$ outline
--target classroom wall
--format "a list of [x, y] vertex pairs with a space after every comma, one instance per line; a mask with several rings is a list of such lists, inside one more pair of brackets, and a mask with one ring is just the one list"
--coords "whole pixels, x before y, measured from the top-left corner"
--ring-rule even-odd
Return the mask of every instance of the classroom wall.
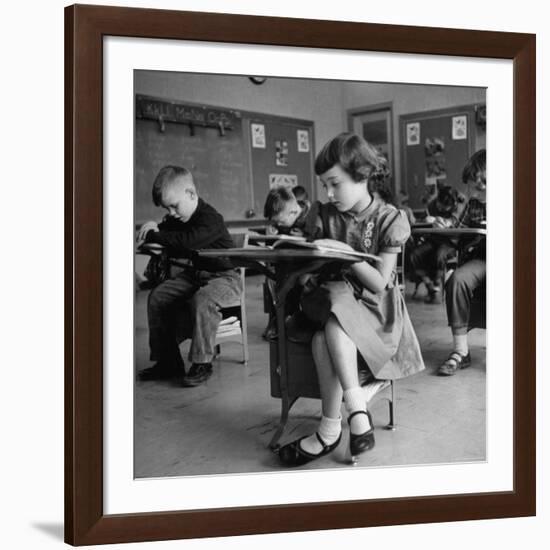
[[226, 76], [162, 72], [135, 71], [135, 92], [160, 97], [275, 115], [315, 121], [315, 151], [336, 134], [347, 129], [346, 112], [343, 100], [343, 83], [330, 81], [300, 80], [269, 78], [263, 85], [255, 85], [245, 76]]
[[[393, 102], [394, 159], [395, 181], [399, 182], [401, 176], [399, 126], [400, 115], [424, 111], [485, 102], [485, 90], [481, 88], [467, 88], [432, 86], [427, 90], [426, 86], [395, 84], [362, 83], [270, 78], [262, 85], [253, 85], [246, 76], [224, 76], [167, 72], [135, 71], [135, 92], [148, 95], [281, 116], [311, 120], [315, 123], [315, 150], [317, 151], [337, 133], [348, 130], [347, 115], [348, 110], [382, 103]], [[485, 132], [476, 127], [476, 150], [485, 146]], [[318, 184], [317, 195], [320, 199], [324, 198], [323, 192]]]
[[[484, 88], [447, 87], [443, 86], [423, 86], [400, 84], [385, 84], [352, 82], [343, 84], [344, 110], [354, 109], [382, 103], [392, 102], [393, 108], [394, 160], [395, 181], [399, 182], [401, 177], [399, 116], [407, 114], [486, 102], [486, 93]], [[475, 150], [485, 147], [485, 131], [480, 131], [476, 125], [476, 131]]]

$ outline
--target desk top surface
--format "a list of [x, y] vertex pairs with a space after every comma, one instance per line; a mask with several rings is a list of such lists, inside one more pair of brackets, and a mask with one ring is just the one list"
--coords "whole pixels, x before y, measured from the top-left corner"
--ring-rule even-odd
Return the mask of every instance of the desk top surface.
[[299, 260], [308, 261], [339, 261], [347, 263], [354, 263], [358, 261], [357, 257], [351, 256], [344, 251], [325, 251], [313, 249], [272, 249], [264, 247], [249, 247], [245, 248], [219, 249], [207, 249], [198, 251], [199, 256], [206, 257], [225, 257], [237, 259], [263, 261], [275, 263], [291, 263]]
[[487, 235], [487, 230], [483, 228], [446, 228], [424, 227], [412, 227], [412, 233], [417, 235], [422, 234], [428, 234], [446, 236], [454, 236], [477, 235]]

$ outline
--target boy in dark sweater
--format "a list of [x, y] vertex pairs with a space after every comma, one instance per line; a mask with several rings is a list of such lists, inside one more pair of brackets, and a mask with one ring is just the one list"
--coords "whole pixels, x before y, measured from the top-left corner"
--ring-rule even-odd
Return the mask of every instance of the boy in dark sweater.
[[[183, 375], [182, 382], [185, 387], [195, 387], [211, 377], [216, 333], [222, 317], [220, 308], [231, 306], [238, 300], [242, 292], [240, 275], [227, 260], [211, 258], [199, 258], [195, 251], [206, 248], [232, 248], [233, 242], [222, 217], [215, 209], [198, 197], [191, 172], [184, 168], [176, 166], [166, 166], [161, 169], [154, 182], [152, 191], [154, 205], [164, 207], [172, 219], [172, 223], [159, 225], [152, 221], [145, 223], [138, 232], [138, 243], [155, 243], [163, 245], [171, 257], [188, 258], [191, 262], [190, 266], [150, 291], [148, 302], [149, 341], [152, 361], [156, 361], [155, 365], [140, 372], [139, 376], [141, 380], [165, 379]], [[186, 375], [178, 344], [186, 337], [192, 338], [189, 356], [192, 365]]]

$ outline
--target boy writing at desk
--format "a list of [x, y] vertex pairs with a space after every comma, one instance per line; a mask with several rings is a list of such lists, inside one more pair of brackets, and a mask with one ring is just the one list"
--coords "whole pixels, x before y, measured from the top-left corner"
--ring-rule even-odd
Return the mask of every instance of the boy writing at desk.
[[[176, 166], [165, 166], [158, 174], [154, 182], [152, 192], [154, 205], [163, 207], [174, 220], [170, 230], [160, 230], [157, 222], [149, 221], [138, 230], [137, 243], [155, 243], [165, 246], [170, 257], [190, 258], [191, 265], [173, 277], [163, 282], [151, 291], [148, 301], [148, 313], [150, 357], [156, 364], [140, 372], [139, 376], [141, 380], [165, 379], [183, 375], [182, 386], [191, 387], [199, 385], [211, 376], [216, 334], [221, 318], [220, 308], [232, 306], [239, 299], [242, 289], [240, 276], [226, 259], [199, 259], [194, 251], [204, 248], [233, 248], [233, 242], [221, 215], [198, 196], [191, 172], [185, 168]], [[183, 335], [192, 339], [189, 356], [192, 365], [187, 375], [179, 348], [178, 319], [182, 318], [184, 311], [190, 315], [184, 317]]]
[[[264, 207], [264, 216], [269, 222], [266, 228], [266, 235], [285, 234], [297, 236], [307, 235], [309, 229], [314, 229], [314, 224], [310, 221], [315, 219], [318, 206], [317, 202], [312, 205], [308, 200], [298, 200], [290, 189], [283, 187], [276, 187], [269, 192]], [[308, 226], [308, 220], [310, 220], [309, 227]]]
[[[298, 200], [294, 192], [285, 187], [276, 187], [269, 192], [264, 207], [264, 217], [270, 222], [266, 227], [266, 235], [287, 234], [293, 236], [303, 236], [312, 238], [317, 231], [315, 224], [319, 203], [312, 204], [307, 200]], [[277, 337], [277, 326], [275, 310], [273, 303], [275, 293], [273, 281], [267, 279], [264, 285], [264, 296], [268, 305], [269, 321], [262, 335], [264, 339], [269, 340]], [[291, 296], [290, 301], [294, 300], [296, 296]]]

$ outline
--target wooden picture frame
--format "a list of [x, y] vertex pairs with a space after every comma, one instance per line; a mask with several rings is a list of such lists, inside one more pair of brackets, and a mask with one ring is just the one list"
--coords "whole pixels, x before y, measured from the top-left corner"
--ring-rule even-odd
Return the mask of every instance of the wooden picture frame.
[[[535, 219], [535, 36], [523, 34], [235, 15], [79, 5], [67, 7], [65, 11], [65, 538], [68, 544], [81, 545], [298, 531], [525, 516], [535, 514]], [[514, 490], [505, 492], [354, 501], [110, 515], [103, 514], [103, 257], [102, 120], [103, 37], [107, 35], [269, 45], [509, 59], [514, 63], [514, 315], [513, 398], [514, 438]]]

